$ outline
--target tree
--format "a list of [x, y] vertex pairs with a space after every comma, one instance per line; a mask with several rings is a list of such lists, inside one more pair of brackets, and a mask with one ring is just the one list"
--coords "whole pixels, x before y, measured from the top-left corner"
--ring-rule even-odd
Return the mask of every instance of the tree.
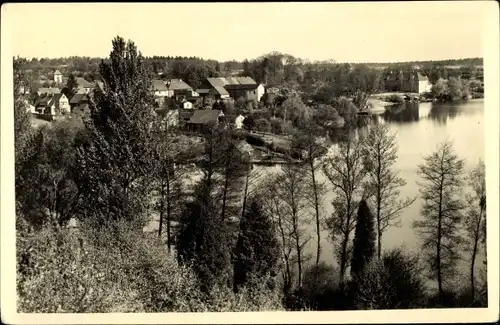
[[469, 187], [474, 191], [466, 196], [467, 207], [467, 211], [465, 215], [464, 222], [465, 229], [468, 237], [468, 243], [467, 250], [470, 251], [471, 256], [470, 263], [471, 299], [475, 301], [475, 268], [476, 260], [480, 247], [481, 243], [485, 243], [486, 235], [486, 192], [485, 169], [484, 163], [481, 159], [474, 169], [470, 173], [467, 178]]
[[399, 199], [400, 189], [407, 183], [392, 169], [397, 159], [397, 147], [395, 134], [390, 134], [388, 126], [384, 124], [372, 126], [367, 136], [364, 146], [364, 164], [367, 174], [367, 179], [365, 183], [365, 190], [371, 195], [370, 200], [374, 203], [375, 210], [377, 237], [377, 250], [378, 258], [381, 259], [382, 245], [382, 236], [384, 231], [389, 227], [399, 227], [400, 223], [398, 219], [402, 211], [414, 202], [416, 198], [406, 198], [402, 200]]
[[68, 100], [72, 100], [71, 99], [76, 92], [76, 88], [78, 88], [78, 84], [74, 75], [75, 74], [70, 74], [70, 76], [69, 76], [65, 87], [63, 90], [63, 92], [68, 99]]
[[177, 245], [178, 258], [181, 263], [191, 263], [200, 280], [202, 292], [209, 293], [214, 287], [226, 286], [230, 280], [229, 276], [231, 267], [230, 254], [231, 243], [227, 223], [220, 215], [220, 209], [217, 205], [216, 195], [218, 182], [215, 176], [221, 161], [219, 154], [216, 150], [217, 143], [217, 137], [213, 135], [214, 130], [210, 130], [205, 136], [205, 156], [201, 166], [203, 177], [195, 187], [192, 201], [187, 202], [181, 219]]
[[317, 172], [321, 165], [316, 161], [326, 150], [322, 143], [318, 142], [318, 136], [322, 128], [311, 120], [309, 120], [303, 129], [295, 134], [293, 141], [293, 147], [303, 152], [305, 151], [306, 155], [305, 159], [308, 167], [308, 179], [312, 195], [310, 199], [310, 203], [314, 212], [316, 227], [316, 235], [317, 239], [316, 252], [316, 266], [315, 270], [319, 271], [319, 266], [321, 251], [321, 234], [323, 219], [321, 205], [322, 199], [325, 193], [325, 184], [317, 179]]
[[459, 232], [462, 219], [463, 203], [460, 196], [463, 180], [464, 161], [455, 154], [451, 142], [446, 141], [439, 145], [435, 152], [424, 158], [425, 163], [418, 166], [418, 173], [423, 180], [420, 191], [424, 202], [421, 211], [424, 220], [415, 220], [412, 225], [422, 239], [422, 249], [427, 258], [431, 278], [436, 278], [438, 286], [438, 300], [443, 300], [445, 293], [443, 287], [447, 275], [452, 277], [456, 263], [460, 258], [459, 251], [463, 240]]
[[260, 280], [271, 274], [276, 268], [279, 257], [279, 247], [274, 226], [271, 219], [263, 209], [256, 199], [252, 199], [249, 204], [240, 221], [239, 233], [235, 251], [234, 274], [234, 287], [236, 292], [240, 285]]
[[252, 130], [255, 126], [255, 122], [254, 118], [250, 115], [251, 116], [247, 116], [243, 121], [243, 124], [244, 128], [248, 130]]
[[[180, 216], [182, 202], [181, 201], [183, 194], [182, 182], [187, 171], [187, 167], [182, 163], [184, 158], [182, 154], [189, 150], [190, 143], [184, 143], [172, 133], [170, 133], [168, 127], [162, 130], [158, 130], [158, 135], [156, 149], [154, 177], [155, 188], [158, 192], [156, 204], [156, 208], [159, 213], [159, 223], [158, 236], [162, 235], [164, 221], [166, 225], [168, 253], [171, 253], [171, 247], [173, 243], [171, 226], [173, 221]], [[160, 120], [158, 124], [164, 125], [165, 121]]]
[[275, 181], [277, 186], [275, 195], [281, 199], [282, 203], [280, 207], [288, 224], [288, 234], [296, 254], [297, 272], [298, 276], [297, 281], [297, 286], [300, 290], [302, 286], [302, 279], [303, 265], [308, 260], [304, 253], [304, 248], [311, 238], [307, 234], [305, 227], [310, 222], [307, 211], [307, 203], [306, 199], [308, 196], [306, 179], [305, 178], [305, 171], [301, 166], [297, 165], [287, 164], [282, 167], [282, 173], [280, 173]]
[[449, 94], [448, 85], [447, 81], [443, 78], [439, 78], [436, 82], [431, 88], [431, 92], [434, 98], [440, 99], [444, 99]]
[[238, 149], [236, 140], [232, 138], [232, 132], [230, 129], [218, 130], [216, 140], [218, 144], [217, 151], [219, 151], [220, 163], [220, 172], [222, 179], [221, 195], [221, 218], [225, 221], [228, 215], [235, 216], [235, 202], [240, 198], [236, 196], [241, 193], [241, 179], [245, 173], [246, 165], [242, 158], [242, 152]]
[[[333, 155], [326, 158], [323, 166], [323, 170], [333, 187], [334, 198], [332, 202], [334, 211], [329, 219], [327, 219], [327, 226], [330, 230], [333, 241], [338, 247], [338, 257], [340, 268], [340, 282], [343, 282], [344, 276], [348, 263], [351, 251], [350, 242], [350, 236], [354, 229], [355, 225], [355, 214], [358, 207], [362, 182], [365, 176], [365, 171], [362, 164], [363, 155], [362, 148], [362, 138], [358, 139], [351, 137], [347, 137], [339, 143], [336, 151]], [[336, 237], [340, 237], [338, 242]]]
[[26, 82], [26, 75], [24, 71], [26, 63], [26, 60], [21, 58], [14, 58], [13, 63], [13, 73], [14, 91], [13, 95], [14, 101], [14, 137], [15, 155], [16, 163], [23, 158], [25, 145], [27, 141], [31, 136], [31, 116], [27, 108], [27, 104], [24, 91], [28, 86]]
[[100, 71], [105, 90], [96, 89], [95, 94], [89, 103], [91, 114], [85, 121], [85, 125], [90, 135], [89, 141], [78, 149], [78, 159], [81, 163], [78, 183], [85, 196], [86, 207], [84, 215], [98, 221], [123, 219], [131, 221], [145, 222], [145, 210], [149, 204], [149, 180], [154, 140], [153, 124], [156, 118], [154, 111], [154, 100], [151, 90], [151, 83], [141, 55], [132, 41], [125, 42], [124, 38], [116, 37], [112, 42], [113, 47], [109, 59], [101, 62]]
[[359, 205], [357, 216], [353, 248], [353, 252], [351, 262], [351, 272], [352, 278], [357, 279], [362, 275], [366, 265], [370, 263], [375, 254], [375, 233], [373, 216], [366, 201], [362, 199]]

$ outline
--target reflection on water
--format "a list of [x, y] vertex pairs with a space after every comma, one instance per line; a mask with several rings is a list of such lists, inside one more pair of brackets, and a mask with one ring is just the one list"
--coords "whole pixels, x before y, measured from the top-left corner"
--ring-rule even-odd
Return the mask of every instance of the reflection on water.
[[[469, 170], [477, 163], [479, 158], [484, 159], [484, 103], [481, 99], [463, 102], [443, 103], [412, 103], [390, 107], [383, 115], [363, 116], [358, 125], [384, 123], [389, 125], [390, 131], [397, 134], [398, 158], [394, 167], [407, 184], [401, 190], [401, 197], [417, 197], [416, 201], [402, 213], [400, 228], [388, 228], [382, 239], [384, 247], [389, 248], [403, 245], [412, 250], [419, 251], [420, 242], [411, 226], [412, 222], [421, 218], [422, 201], [419, 195], [419, 184], [420, 178], [417, 173], [417, 165], [423, 163], [423, 158], [434, 151], [437, 145], [446, 139], [453, 140], [455, 152], [465, 159], [466, 169]], [[328, 263], [335, 263], [333, 247], [326, 231], [323, 237], [323, 250], [322, 259]], [[331, 202], [334, 196], [330, 190], [324, 200], [324, 211], [328, 215], [333, 212]], [[313, 254], [315, 250], [314, 239], [307, 246], [308, 253]], [[318, 181], [329, 183], [325, 176], [319, 170], [318, 175]], [[272, 172], [276, 172], [280, 168], [276, 166], [267, 169]], [[367, 132], [367, 128], [359, 128], [359, 133]], [[314, 237], [314, 228], [310, 232]]]
[[440, 125], [444, 125], [450, 120], [462, 115], [472, 115], [476, 114], [478, 109], [482, 110], [483, 100], [472, 100], [468, 101], [461, 101], [449, 103], [407, 103], [388, 106], [383, 114], [372, 116], [372, 124], [389, 123], [401, 124], [406, 123], [417, 123], [421, 119], [429, 119]]

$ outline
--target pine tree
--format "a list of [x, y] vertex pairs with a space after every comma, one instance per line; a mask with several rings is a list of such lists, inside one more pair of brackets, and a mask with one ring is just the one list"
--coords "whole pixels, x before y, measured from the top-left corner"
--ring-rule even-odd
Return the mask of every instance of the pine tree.
[[355, 278], [361, 275], [366, 265], [371, 261], [375, 254], [375, 241], [374, 218], [366, 201], [362, 199], [359, 205], [356, 224], [353, 248], [353, 252], [351, 262], [351, 276]]
[[68, 100], [72, 100], [71, 99], [76, 92], [77, 87], [78, 89], [78, 84], [74, 75], [72, 74], [69, 75], [65, 88], [64, 87], [63, 92], [68, 99]]
[[151, 164], [153, 136], [152, 127], [155, 119], [154, 110], [154, 100], [151, 90], [151, 83], [143, 63], [143, 58], [132, 41], [125, 42], [123, 38], [117, 36], [112, 42], [113, 48], [109, 59], [100, 63], [100, 73], [104, 86], [104, 91], [97, 89], [89, 104], [91, 112], [90, 117], [84, 119], [85, 125], [90, 135], [89, 141], [81, 146], [78, 153], [81, 164], [79, 179], [80, 190], [84, 195], [85, 208], [83, 214], [98, 220], [120, 219], [141, 221], [149, 201], [148, 180]]
[[234, 274], [234, 288], [236, 292], [238, 287], [254, 280], [258, 280], [269, 275], [277, 264], [280, 252], [274, 229], [273, 223], [270, 218], [263, 210], [260, 204], [254, 199], [252, 199], [240, 222], [240, 229], [235, 251]]

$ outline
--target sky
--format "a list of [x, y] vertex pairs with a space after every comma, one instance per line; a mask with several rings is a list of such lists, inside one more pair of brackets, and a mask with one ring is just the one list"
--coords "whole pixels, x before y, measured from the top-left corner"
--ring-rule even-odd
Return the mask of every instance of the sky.
[[194, 56], [222, 61], [252, 59], [273, 51], [285, 53], [308, 60], [334, 60], [338, 62], [393, 62], [483, 57], [483, 18], [490, 10], [498, 10], [493, 1], [442, 1], [400, 2], [304, 3], [125, 3], [9, 4], [2, 6], [2, 21], [6, 16], [11, 34], [13, 54], [28, 58], [82, 56], [107, 57], [111, 49], [111, 40], [118, 35], [134, 41], [144, 56]]

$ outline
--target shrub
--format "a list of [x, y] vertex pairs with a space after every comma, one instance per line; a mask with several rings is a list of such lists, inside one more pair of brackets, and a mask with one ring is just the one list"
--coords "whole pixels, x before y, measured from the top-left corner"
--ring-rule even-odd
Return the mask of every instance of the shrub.
[[400, 249], [396, 249], [384, 254], [383, 259], [371, 262], [364, 271], [362, 276], [358, 277], [352, 287], [352, 292], [357, 309], [393, 309], [422, 307], [424, 303], [422, 299], [425, 295], [425, 290], [424, 283], [420, 276], [420, 269], [418, 269], [418, 257], [406, 254]]
[[307, 302], [308, 307], [313, 310], [330, 310], [335, 309], [339, 302], [334, 299], [338, 292], [339, 288], [339, 284], [335, 275], [339, 273], [334, 267], [322, 262], [317, 267], [313, 265], [305, 270], [303, 277], [303, 292]]
[[404, 98], [402, 96], [395, 94], [391, 94], [390, 96], [386, 97], [386, 101], [393, 103], [396, 103], [401, 104], [405, 102]]
[[257, 131], [264, 132], [270, 132], [271, 128], [271, 124], [268, 119], [262, 118], [260, 118], [255, 121], [255, 128]]
[[20, 237], [18, 247], [18, 280], [19, 310], [23, 312], [122, 312], [195, 311], [202, 307], [196, 285], [196, 279], [190, 270], [178, 266], [174, 259], [169, 256], [159, 240], [122, 225], [118, 227], [105, 226], [101, 229], [89, 231], [85, 230], [63, 229], [59, 231], [47, 228], [29, 236]]

